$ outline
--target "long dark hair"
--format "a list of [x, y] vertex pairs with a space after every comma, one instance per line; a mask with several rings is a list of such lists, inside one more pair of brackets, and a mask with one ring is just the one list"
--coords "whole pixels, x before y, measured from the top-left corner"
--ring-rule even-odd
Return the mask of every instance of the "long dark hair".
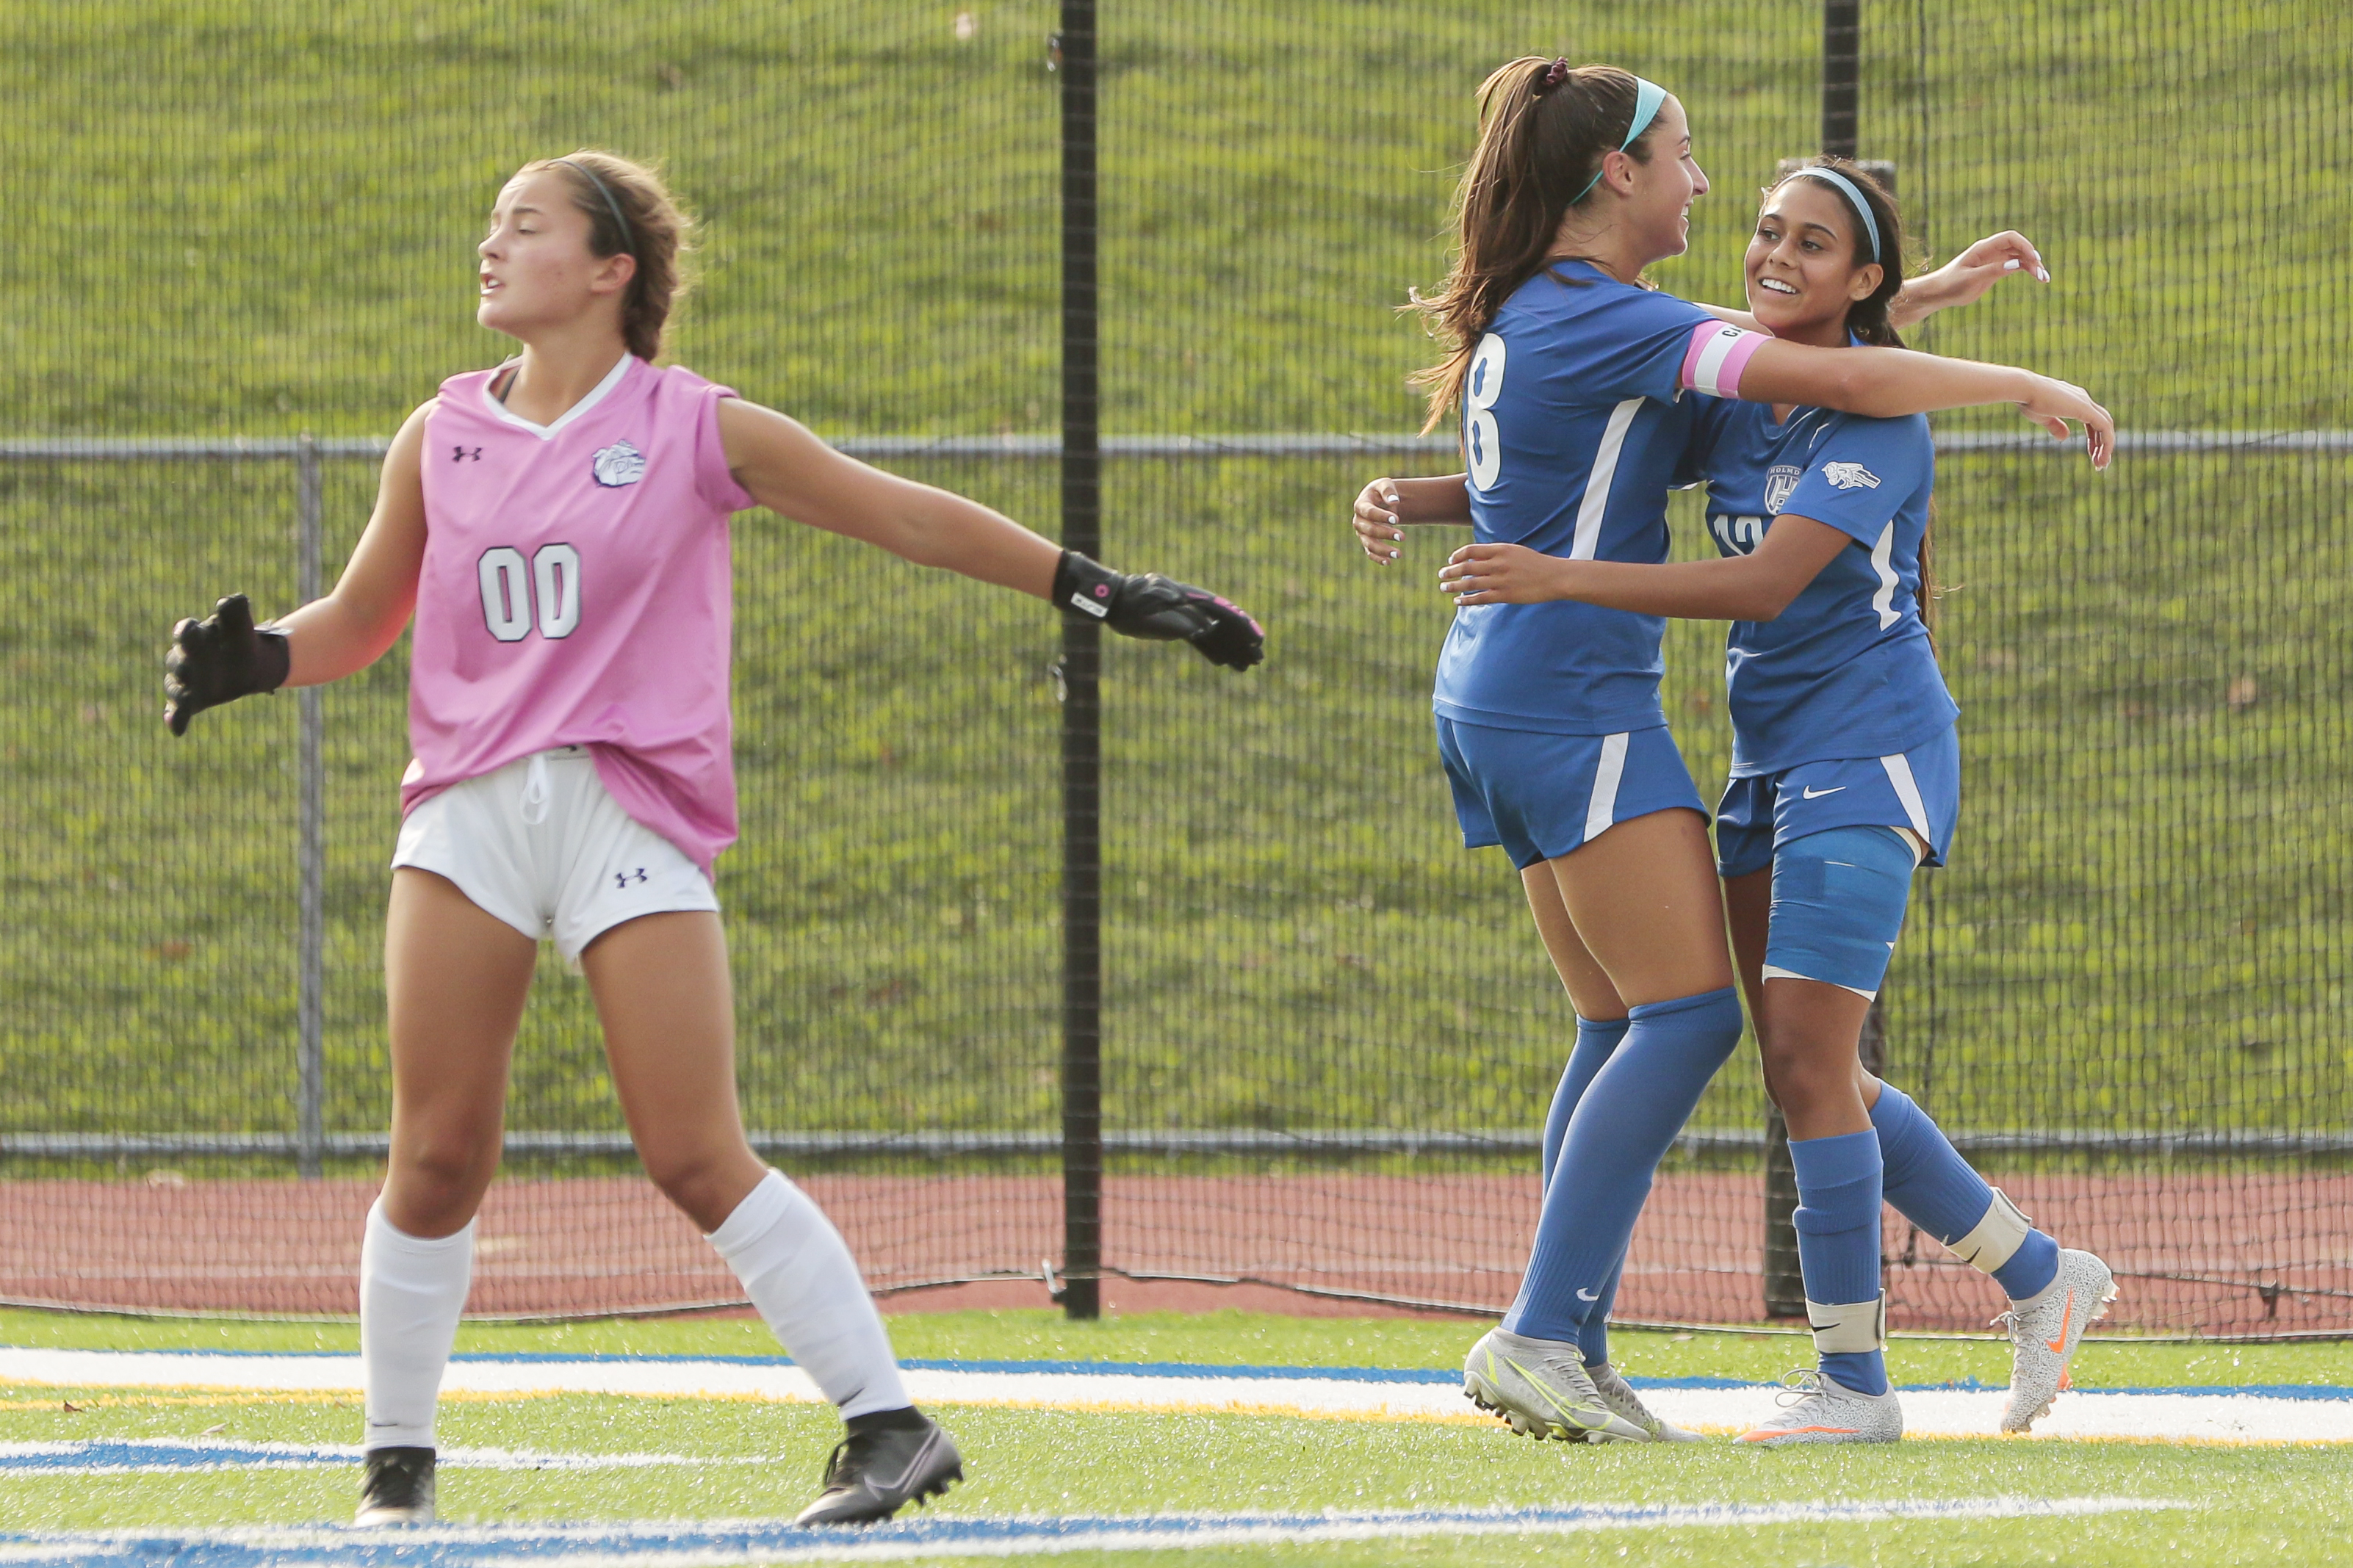
[[[1852, 225], [1855, 231], [1853, 262], [1858, 268], [1877, 260], [1882, 268], [1883, 279], [1870, 295], [1851, 304], [1846, 316], [1846, 328], [1863, 342], [1883, 347], [1905, 347], [1890, 319], [1891, 308], [1905, 281], [1906, 245], [1900, 211], [1894, 196], [1865, 165], [1841, 156], [1828, 154], [1783, 161], [1777, 171], [1777, 184], [1807, 168], [1825, 168], [1842, 175], [1859, 190], [1869, 205], [1881, 239], [1876, 258], [1867, 252], [1868, 240], [1860, 223]], [[1934, 642], [1936, 604], [1940, 593], [1934, 572], [1935, 500], [1932, 491], [1926, 524], [1919, 548], [1919, 614]]]
[[[1439, 426], [1458, 396], [1478, 342], [1512, 293], [1543, 267], [1567, 212], [1588, 200], [1607, 153], [1619, 148], [1635, 115], [1638, 78], [1609, 65], [1568, 68], [1564, 61], [1525, 56], [1496, 69], [1479, 88], [1482, 134], [1457, 191], [1459, 247], [1451, 271], [1437, 291], [1405, 307], [1420, 312], [1446, 357], [1412, 377], [1430, 395], [1425, 432]], [[1624, 150], [1639, 163], [1649, 163], [1653, 125]]]

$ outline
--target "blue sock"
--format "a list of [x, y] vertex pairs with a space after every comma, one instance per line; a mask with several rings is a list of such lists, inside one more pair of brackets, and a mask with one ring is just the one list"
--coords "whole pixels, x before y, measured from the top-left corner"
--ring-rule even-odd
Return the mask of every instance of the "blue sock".
[[1730, 988], [1631, 1008], [1627, 1034], [1578, 1100], [1546, 1195], [1534, 1247], [1517, 1300], [1502, 1324], [1508, 1331], [1534, 1337], [1581, 1342], [1588, 1318], [1606, 1318], [1605, 1291], [1611, 1289], [1658, 1164], [1691, 1114], [1706, 1086], [1739, 1041], [1743, 1017], [1736, 992]]
[[[1874, 1301], [1880, 1295], [1882, 1159], [1876, 1132], [1862, 1132], [1788, 1142], [1800, 1203], [1794, 1220], [1808, 1300], [1826, 1305]], [[1888, 1387], [1883, 1351], [1823, 1352], [1821, 1371], [1850, 1389], [1868, 1394], [1884, 1394]]]
[[[1964, 1160], [1933, 1121], [1901, 1091], [1884, 1084], [1871, 1114], [1883, 1157], [1885, 1201], [1930, 1235], [1947, 1246], [1968, 1235], [1984, 1218], [1994, 1202], [1992, 1188]], [[2046, 1288], [2056, 1276], [2059, 1248], [2054, 1239], [2034, 1229], [2006, 1263], [1991, 1272], [2011, 1300], [2026, 1300]]]
[[1631, 1019], [1596, 1021], [1578, 1016], [1577, 1040], [1550, 1106], [1543, 1135], [1542, 1171], [1544, 1184], [1548, 1187], [1576, 1106], [1589, 1084], [1626, 1037]]
[[[1577, 1016], [1577, 1039], [1551, 1103], [1543, 1138], [1542, 1170], [1545, 1184], [1549, 1185], [1573, 1113], [1586, 1089], [1623, 1040], [1630, 1026], [1630, 1019], [1595, 1021]], [[1608, 1361], [1607, 1322], [1623, 1261], [1619, 1268], [1613, 1268], [1578, 1336], [1582, 1359], [1588, 1366], [1599, 1366]]]

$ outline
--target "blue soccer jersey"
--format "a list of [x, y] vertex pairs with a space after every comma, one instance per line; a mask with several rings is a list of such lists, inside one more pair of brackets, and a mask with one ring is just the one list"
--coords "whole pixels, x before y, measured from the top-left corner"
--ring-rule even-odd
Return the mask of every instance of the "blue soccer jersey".
[[1852, 539], [1773, 622], [1735, 622], [1727, 640], [1727, 685], [1735, 733], [1732, 777], [1769, 773], [1813, 761], [1897, 754], [1920, 746], [1951, 725], [1958, 712], [1942, 680], [1919, 610], [1921, 546], [1927, 528], [1935, 465], [1926, 417], [1873, 418], [1813, 408], [1797, 408], [1786, 424], [1775, 425], [1769, 405], [1711, 401], [1695, 414], [1694, 466], [1709, 485], [1708, 525], [1722, 554], [1751, 553], [1779, 515], [1803, 516], [1837, 529]]
[[[1462, 389], [1464, 449], [1474, 536], [1480, 542], [1512, 542], [1562, 558], [1658, 563], [1667, 555], [1666, 493], [1693, 439], [1693, 390], [1729, 397], [1763, 336], [1727, 326], [1678, 298], [1620, 283], [1585, 262], [1567, 262], [1539, 273], [1514, 291], [1478, 345]], [[1607, 734], [1662, 725], [1659, 689], [1662, 618], [1560, 600], [1555, 602], [1460, 607], [1441, 653], [1434, 698], [1438, 714], [1462, 723], [1566, 734]]]

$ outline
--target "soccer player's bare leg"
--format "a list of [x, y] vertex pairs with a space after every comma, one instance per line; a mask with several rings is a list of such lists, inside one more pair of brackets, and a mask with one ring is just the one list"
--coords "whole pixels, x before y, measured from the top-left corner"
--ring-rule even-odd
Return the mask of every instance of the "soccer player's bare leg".
[[849, 1433], [828, 1473], [826, 1492], [800, 1516], [801, 1522], [851, 1522], [888, 1516], [905, 1501], [942, 1492], [963, 1474], [955, 1446], [937, 1426], [913, 1409], [903, 1387], [883, 1323], [846, 1243], [807, 1194], [757, 1159], [744, 1136], [735, 1090], [732, 986], [721, 922], [709, 911], [676, 911], [644, 916], [602, 932], [582, 952], [582, 965], [598, 1007], [611, 1074], [642, 1162], [656, 1184], [705, 1234], [736, 1275], [764, 1321], [844, 1417]]
[[475, 905], [450, 880], [406, 866], [394, 870], [385, 937], [388, 1027], [393, 1083], [393, 1116], [387, 1172], [380, 1205], [388, 1221], [408, 1237], [448, 1237], [470, 1222], [498, 1165], [510, 1059], [535, 965], [537, 942]]
[[509, 1061], [535, 962], [536, 942], [474, 905], [453, 883], [430, 872], [405, 867], [395, 870], [386, 927], [386, 981], [394, 1101], [385, 1185], [367, 1218], [362, 1250], [360, 1297], [367, 1468], [358, 1524], [427, 1523], [434, 1518], [434, 1421], [438, 1390], [470, 1282], [474, 1214], [499, 1163]]
[[732, 984], [721, 921], [707, 911], [679, 911], [643, 916], [607, 931], [584, 948], [580, 960], [604, 1030], [612, 1079], [648, 1177], [705, 1234], [715, 1233], [768, 1173], [744, 1137], [737, 1098]]

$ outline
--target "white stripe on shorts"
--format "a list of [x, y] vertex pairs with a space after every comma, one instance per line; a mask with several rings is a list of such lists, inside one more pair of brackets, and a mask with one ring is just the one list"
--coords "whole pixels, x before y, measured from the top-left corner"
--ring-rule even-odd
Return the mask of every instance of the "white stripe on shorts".
[[1629, 427], [1646, 399], [1639, 396], [1620, 402], [1612, 410], [1597, 450], [1576, 521], [1569, 560], [1594, 560], [1610, 489]]
[[1767, 964], [1762, 967], [1760, 978], [1767, 980], [1777, 978], [1806, 980], [1813, 983], [1831, 984], [1869, 1000], [1875, 1000], [1877, 994], [1875, 991], [1845, 985], [1835, 982], [1813, 982], [1812, 978], [1785, 968]]
[[1630, 735], [1627, 731], [1605, 736], [1585, 823], [1584, 841], [1588, 843], [1613, 825], [1615, 803], [1622, 776]]
[[1899, 801], [1906, 812], [1912, 826], [1925, 843], [1933, 842], [1933, 837], [1925, 809], [1924, 801], [1905, 756], [1901, 753], [1880, 758]]

